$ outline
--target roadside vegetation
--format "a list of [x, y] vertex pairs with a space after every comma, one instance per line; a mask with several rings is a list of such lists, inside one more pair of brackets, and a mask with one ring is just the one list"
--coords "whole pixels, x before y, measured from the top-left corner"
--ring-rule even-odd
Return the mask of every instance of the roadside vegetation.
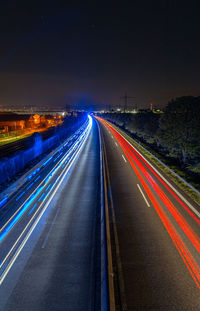
[[31, 132], [26, 134], [20, 135], [16, 132], [11, 132], [13, 133], [5, 134], [0, 135], [0, 146], [11, 143], [12, 142], [14, 142], [21, 139], [31, 136], [34, 132]]
[[200, 204], [200, 198], [198, 194], [177, 177], [157, 160], [152, 155], [156, 156], [160, 160], [172, 169], [176, 173], [198, 190], [200, 191], [200, 107], [200, 97], [187, 96], [178, 98], [169, 102], [163, 114], [156, 114], [151, 111], [134, 114], [124, 113], [108, 113], [104, 114], [104, 118], [118, 126], [127, 133], [126, 138], [134, 144], [133, 138], [138, 143], [137, 146], [142, 149], [142, 146], [151, 152], [151, 155], [146, 151], [146, 156], [168, 175], [182, 189], [187, 192], [190, 197]]

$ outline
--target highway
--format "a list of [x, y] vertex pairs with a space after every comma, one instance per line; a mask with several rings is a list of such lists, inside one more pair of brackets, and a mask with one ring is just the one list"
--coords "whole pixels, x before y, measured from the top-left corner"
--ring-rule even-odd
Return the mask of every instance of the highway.
[[1, 199], [0, 206], [0, 310], [18, 311], [27, 310], [99, 310], [100, 306], [100, 232], [100, 190], [100, 165], [99, 136], [96, 123], [89, 117], [87, 123], [53, 152], [50, 156], [39, 164], [35, 171], [26, 177], [22, 186], [18, 189], [14, 189], [12, 194]]
[[200, 310], [200, 208], [193, 202], [147, 159], [134, 147], [109, 123], [97, 117], [101, 131], [103, 150], [105, 157], [106, 174], [108, 191], [110, 226], [113, 262], [116, 310], [164, 310], [168, 311], [175, 310]]

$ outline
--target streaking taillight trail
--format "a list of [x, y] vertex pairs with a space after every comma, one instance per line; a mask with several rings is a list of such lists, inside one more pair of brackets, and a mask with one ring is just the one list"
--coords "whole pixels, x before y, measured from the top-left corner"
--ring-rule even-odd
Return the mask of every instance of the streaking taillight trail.
[[151, 175], [150, 175], [145, 166], [146, 165], [150, 171], [174, 197], [177, 201], [188, 213], [188, 215], [192, 217], [199, 226], [200, 220], [161, 178], [145, 160], [140, 155], [134, 147], [127, 142], [125, 138], [106, 121], [97, 117], [97, 119], [105, 125], [111, 132], [118, 142], [125, 154], [143, 187], [146, 193], [172, 240], [195, 282], [198, 288], [200, 289], [200, 269], [199, 265], [200, 259], [200, 240], [197, 234], [193, 230], [189, 224], [158, 184]]

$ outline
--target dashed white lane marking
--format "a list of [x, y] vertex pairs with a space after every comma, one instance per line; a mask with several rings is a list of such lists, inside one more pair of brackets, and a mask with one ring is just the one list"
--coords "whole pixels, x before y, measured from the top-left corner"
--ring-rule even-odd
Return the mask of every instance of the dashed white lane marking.
[[150, 206], [150, 205], [145, 196], [139, 184], [137, 184], [138, 187], [146, 203], [149, 208]]
[[187, 206], [200, 218], [200, 214], [190, 203], [179, 191], [175, 189], [175, 188], [154, 166], [140, 153], [138, 149], [133, 146], [124, 136], [117, 131], [120, 136], [124, 138], [127, 143], [134, 148], [135, 148], [140, 155], [153, 169], [162, 179], [179, 197], [182, 201], [184, 201]]
[[122, 157], [123, 158], [126, 163], [127, 161], [124, 156], [123, 154]]
[[115, 141], [115, 144], [118, 148], [118, 145]]

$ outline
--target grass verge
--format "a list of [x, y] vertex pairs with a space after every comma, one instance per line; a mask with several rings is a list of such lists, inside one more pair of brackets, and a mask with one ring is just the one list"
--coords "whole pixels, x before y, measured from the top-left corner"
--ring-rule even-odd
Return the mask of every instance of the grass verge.
[[3, 141], [2, 142], [0, 138], [0, 146], [8, 144], [22, 139], [25, 138], [26, 138], [32, 135], [34, 133], [30, 133], [28, 134], [22, 135], [18, 137], [17, 136], [12, 138], [12, 139], [7, 140]]
[[[143, 144], [140, 143], [133, 139], [127, 134], [118, 127], [116, 126], [112, 123], [112, 126], [119, 132], [133, 145], [139, 150], [154, 164], [164, 173], [181, 189], [193, 200], [199, 205], [200, 205], [200, 195], [183, 181], [179, 178], [159, 161], [154, 155], [150, 153], [151, 151], [148, 152], [147, 148], [148, 147]], [[177, 172], [175, 173], [182, 176], [180, 177], [182, 178], [186, 177], [186, 173], [182, 171], [179, 172], [181, 173]], [[192, 186], [198, 190], [199, 192], [200, 188], [200, 185], [192, 183]], [[174, 167], [170, 169], [174, 169]]]

